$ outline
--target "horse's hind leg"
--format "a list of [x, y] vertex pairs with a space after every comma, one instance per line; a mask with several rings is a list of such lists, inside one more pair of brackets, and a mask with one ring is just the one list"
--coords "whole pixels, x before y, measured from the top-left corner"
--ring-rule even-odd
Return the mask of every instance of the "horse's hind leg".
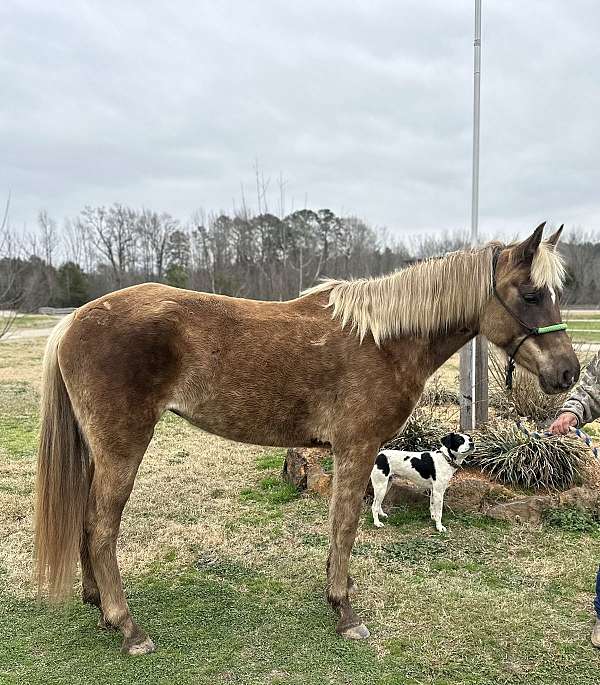
[[[100, 595], [100, 591], [97, 585], [91, 559], [89, 545], [89, 535], [84, 524], [80, 546], [81, 577], [82, 583], [82, 602], [95, 606], [99, 609], [100, 613], [98, 624], [100, 628], [111, 630], [117, 628], [107, 622], [103, 614]], [[90, 483], [92, 482], [93, 476], [93, 461], [90, 465]]]
[[[89, 550], [89, 541], [86, 529], [84, 524], [80, 546], [80, 554], [82, 585], [82, 602], [95, 606], [102, 612], [100, 593], [96, 582]], [[89, 475], [91, 484], [93, 477], [93, 461], [89, 466], [90, 471]], [[100, 626], [106, 627], [102, 613], [99, 623]]]
[[95, 606], [101, 610], [100, 593], [96, 582], [89, 550], [89, 544], [87, 532], [84, 528], [80, 545], [80, 556], [82, 580], [82, 602]]
[[131, 492], [140, 462], [148, 442], [141, 449], [137, 449], [128, 454], [119, 454], [92, 448], [94, 463], [94, 475], [91, 486], [86, 518], [86, 529], [89, 557], [94, 578], [99, 591], [104, 626], [118, 628], [124, 635], [123, 651], [130, 654], [143, 654], [154, 650], [154, 644], [144, 631], [136, 625], [130, 613], [123, 589], [116, 557], [116, 546], [122, 512]]
[[368, 478], [373, 466], [378, 444], [351, 447], [345, 450], [334, 445], [335, 459], [335, 470], [333, 492], [330, 508], [331, 542], [327, 565], [327, 596], [330, 603], [339, 614], [339, 621], [336, 629], [338, 633], [347, 638], [358, 639], [369, 637], [369, 631], [352, 609], [347, 592], [352, 589], [353, 582], [348, 575], [349, 559], [355, 537]]

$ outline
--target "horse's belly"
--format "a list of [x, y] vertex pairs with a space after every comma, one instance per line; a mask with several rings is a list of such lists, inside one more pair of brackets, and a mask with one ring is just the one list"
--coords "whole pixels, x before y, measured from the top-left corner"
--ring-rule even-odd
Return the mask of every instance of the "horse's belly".
[[316, 439], [308, 437], [306, 431], [293, 424], [276, 421], [268, 417], [255, 416], [250, 420], [246, 417], [225, 412], [219, 417], [215, 417], [213, 412], [201, 413], [192, 413], [180, 407], [171, 407], [170, 410], [185, 419], [193, 425], [209, 433], [239, 442], [269, 446], [300, 446], [314, 443]]
[[289, 398], [277, 402], [260, 397], [259, 393], [254, 394], [248, 389], [244, 398], [213, 394], [210, 398], [203, 401], [174, 402], [168, 408], [202, 430], [239, 442], [272, 446], [296, 446], [312, 444], [317, 440], [326, 441], [328, 436], [317, 435], [318, 429], [311, 430], [309, 412], [305, 403]]

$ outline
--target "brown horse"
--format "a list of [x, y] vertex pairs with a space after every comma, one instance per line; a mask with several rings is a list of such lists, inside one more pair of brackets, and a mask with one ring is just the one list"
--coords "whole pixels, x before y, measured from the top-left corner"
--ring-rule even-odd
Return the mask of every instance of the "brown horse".
[[[182, 290], [158, 284], [139, 285], [109, 294], [80, 308], [58, 325], [48, 342], [44, 362], [41, 439], [38, 459], [36, 535], [37, 581], [56, 597], [69, 592], [78, 557], [81, 561], [83, 599], [101, 609], [101, 624], [119, 628], [124, 636], [123, 651], [136, 655], [154, 650], [150, 637], [134, 622], [125, 599], [116, 558], [116, 543], [123, 509], [132, 489], [136, 473], [160, 416], [169, 409], [206, 431], [239, 441], [274, 446], [332, 445], [335, 455], [335, 477], [330, 509], [331, 542], [327, 565], [327, 598], [339, 615], [338, 632], [348, 638], [365, 638], [370, 633], [350, 606], [348, 565], [367, 481], [379, 446], [403, 426], [420, 396], [427, 378], [478, 332], [511, 354], [527, 332], [522, 325], [541, 326], [561, 321], [557, 293], [565, 273], [556, 249], [559, 233], [542, 243], [543, 224], [524, 242], [507, 246], [497, 243], [418, 264], [388, 276], [369, 280], [329, 281], [288, 302], [261, 302]], [[579, 365], [566, 333], [562, 331], [529, 338], [519, 348], [516, 361], [538, 376], [542, 387], [548, 394], [566, 390], [578, 379]]]

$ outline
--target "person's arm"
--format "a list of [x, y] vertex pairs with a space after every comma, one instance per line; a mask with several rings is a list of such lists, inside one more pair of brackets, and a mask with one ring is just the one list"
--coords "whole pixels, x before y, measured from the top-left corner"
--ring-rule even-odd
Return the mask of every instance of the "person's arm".
[[573, 392], [564, 403], [560, 410], [557, 418], [549, 428], [554, 434], [566, 434], [571, 426], [580, 426], [594, 420], [600, 416], [600, 353], [590, 363]]

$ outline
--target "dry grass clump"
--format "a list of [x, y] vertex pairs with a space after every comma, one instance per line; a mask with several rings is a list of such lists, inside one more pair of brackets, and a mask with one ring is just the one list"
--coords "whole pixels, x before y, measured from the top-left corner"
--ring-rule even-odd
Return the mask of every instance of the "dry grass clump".
[[439, 373], [432, 376], [428, 381], [420, 401], [420, 405], [442, 406], [449, 405], [459, 405], [459, 396], [456, 390], [448, 387]]
[[402, 431], [383, 446], [387, 449], [397, 449], [409, 451], [422, 451], [434, 448], [439, 445], [441, 437], [449, 432], [446, 426], [435, 412], [431, 406], [424, 405], [420, 405], [415, 408]]
[[499, 415], [504, 417], [511, 416], [527, 417], [538, 425], [545, 425], [555, 417], [566, 398], [568, 394], [548, 395], [541, 390], [538, 380], [534, 375], [520, 367], [515, 368], [512, 391], [506, 388], [506, 355], [495, 347], [489, 354], [490, 398], [490, 405], [494, 407]]
[[514, 423], [498, 421], [491, 421], [480, 429], [476, 437], [477, 450], [473, 455], [471, 462], [496, 479], [507, 484], [530, 488], [565, 489], [581, 482], [582, 472], [589, 458], [588, 449], [582, 442], [573, 438], [555, 436], [538, 438], [526, 436]]

